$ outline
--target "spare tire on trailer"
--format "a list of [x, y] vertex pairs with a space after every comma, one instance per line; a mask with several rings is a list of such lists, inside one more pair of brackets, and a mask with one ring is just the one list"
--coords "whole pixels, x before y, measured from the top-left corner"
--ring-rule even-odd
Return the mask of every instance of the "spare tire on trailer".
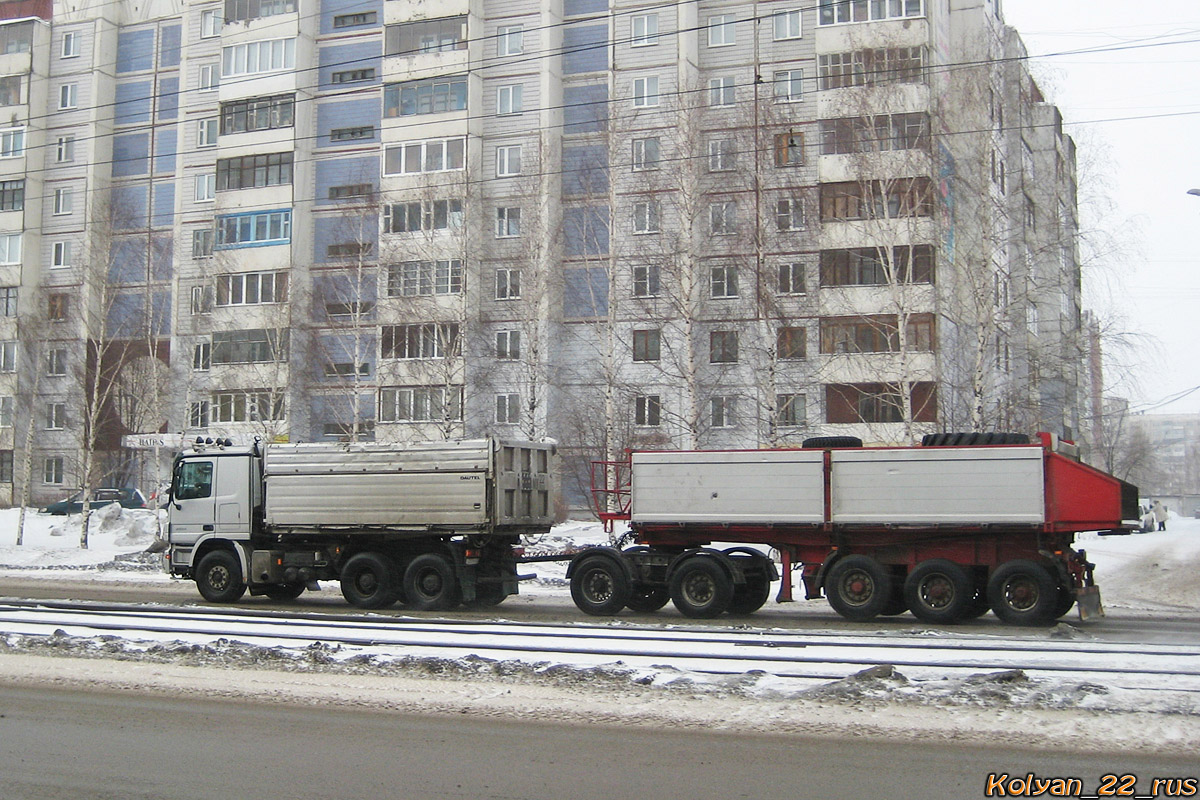
[[822, 436], [805, 439], [802, 443], [802, 447], [806, 449], [849, 448], [862, 447], [863, 443], [861, 439], [857, 437], [847, 436]]
[[964, 433], [934, 433], [923, 436], [921, 446], [929, 447], [936, 446], [1005, 445], [1026, 445], [1030, 443], [1030, 438], [1027, 434], [1004, 432], [968, 432]]

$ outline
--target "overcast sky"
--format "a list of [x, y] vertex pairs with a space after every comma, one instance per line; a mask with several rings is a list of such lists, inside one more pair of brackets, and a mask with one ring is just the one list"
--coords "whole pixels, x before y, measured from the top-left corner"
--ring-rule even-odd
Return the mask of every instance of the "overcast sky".
[[[1119, 357], [1134, 366], [1136, 381], [1109, 390], [1130, 399], [1136, 409], [1156, 413], [1200, 412], [1200, 196], [1188, 196], [1187, 190], [1200, 187], [1200, 0], [1002, 0], [1005, 20], [1020, 32], [1032, 57], [1031, 68], [1048, 99], [1062, 109], [1067, 130], [1079, 146], [1081, 208], [1084, 226], [1101, 227], [1120, 238], [1129, 256], [1109, 260], [1109, 267], [1091, 276], [1085, 271], [1085, 305], [1118, 322], [1118, 328], [1143, 336], [1136, 352]], [[1091, 210], [1098, 177], [1107, 185], [1100, 187], [1114, 205], [1100, 221]], [[1086, 49], [1101, 49], [1105, 52], [1074, 53]], [[1194, 390], [1174, 402], [1165, 401]], [[1110, 370], [1110, 385], [1117, 370]]]

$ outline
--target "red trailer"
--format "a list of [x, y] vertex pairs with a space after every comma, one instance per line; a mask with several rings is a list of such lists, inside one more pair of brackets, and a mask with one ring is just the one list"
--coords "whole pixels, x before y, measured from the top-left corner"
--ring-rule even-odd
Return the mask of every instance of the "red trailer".
[[774, 561], [749, 544], [778, 550], [785, 574], [779, 600], [791, 600], [791, 571], [799, 569], [808, 599], [824, 596], [839, 614], [856, 622], [909, 611], [928, 623], [952, 623], [991, 611], [1010, 624], [1042, 624], [1065, 615], [1077, 602], [1081, 619], [1103, 614], [1098, 589], [1084, 551], [1072, 548], [1076, 534], [1085, 531], [1128, 531], [1137, 525], [1137, 488], [1079, 462], [1075, 446], [1043, 433], [1036, 442], [1015, 434], [935, 434], [916, 447], [864, 448], [842, 436], [812, 439], [799, 449], [720, 451], [635, 451], [624, 461], [593, 464], [593, 502], [605, 524], [628, 521], [636, 547], [592, 549], [576, 557], [568, 569], [575, 605], [589, 614], [613, 614], [625, 607], [641, 611], [658, 610], [670, 599], [682, 613], [695, 619], [754, 612], [767, 601], [771, 582], [779, 577]]

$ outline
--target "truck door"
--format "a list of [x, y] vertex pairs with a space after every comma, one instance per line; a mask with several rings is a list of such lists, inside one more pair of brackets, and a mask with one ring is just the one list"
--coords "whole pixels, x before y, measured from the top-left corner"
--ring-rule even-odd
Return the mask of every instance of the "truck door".
[[170, 512], [170, 539], [173, 544], [191, 545], [205, 535], [211, 535], [215, 530], [215, 511], [214, 486], [216, 476], [217, 458], [191, 458], [178, 462], [173, 478], [174, 482]]

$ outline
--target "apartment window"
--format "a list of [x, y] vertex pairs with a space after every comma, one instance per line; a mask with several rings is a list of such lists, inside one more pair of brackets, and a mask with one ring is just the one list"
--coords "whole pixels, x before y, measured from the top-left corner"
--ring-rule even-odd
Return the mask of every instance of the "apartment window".
[[634, 425], [642, 427], [658, 427], [661, 423], [661, 395], [637, 395], [634, 399]]
[[500, 146], [496, 148], [496, 176], [499, 177], [520, 175], [521, 171], [521, 145], [509, 145], [507, 146]]
[[374, 242], [365, 242], [354, 241], [329, 244], [326, 248], [326, 254], [329, 259], [370, 260], [374, 250]]
[[13, 483], [14, 477], [14, 454], [12, 450], [0, 450], [0, 483]]
[[895, 83], [921, 83], [924, 79], [925, 49], [921, 47], [901, 47], [862, 50], [821, 55], [818, 60], [819, 76], [819, 89], [826, 90], [856, 86], [881, 85]]
[[520, 404], [520, 395], [516, 393], [503, 393], [495, 395], [495, 420], [497, 424], [516, 424], [520, 422], [521, 411]]
[[56, 163], [65, 163], [74, 161], [75, 155], [75, 137], [74, 135], [56, 137]]
[[283, 303], [287, 298], [287, 272], [251, 272], [226, 274], [217, 276], [216, 286], [217, 290], [216, 301], [217, 306], [233, 306]]
[[643, 201], [633, 203], [633, 228], [635, 234], [659, 233], [659, 211], [657, 201]]
[[[830, 317], [821, 320], [821, 353], [826, 354], [896, 352], [900, 349], [899, 322], [896, 315], [883, 314], [851, 317]], [[934, 345], [933, 329], [934, 323], [932, 314], [912, 314], [907, 316], [905, 324], [906, 336], [905, 348], [909, 351], [932, 352]]]
[[210, 370], [212, 346], [210, 342], [201, 342], [194, 345], [192, 371], [202, 372]]
[[807, 425], [806, 399], [804, 394], [777, 394], [776, 399], [776, 424], [781, 427], [803, 427]]
[[211, 38], [220, 36], [224, 21], [219, 10], [201, 10], [201, 30], [200, 34], [201, 38]]
[[225, 21], [243, 21], [273, 16], [288, 13], [294, 13], [296, 9], [296, 0], [225, 0]]
[[827, 220], [893, 219], [902, 217], [929, 216], [933, 210], [932, 184], [927, 177], [899, 178], [886, 181], [857, 181], [820, 184], [821, 219]]
[[[839, 424], [900, 422], [904, 421], [903, 396], [896, 386], [882, 383], [866, 383], [862, 384], [830, 384], [826, 386], [825, 399], [826, 418], [829, 423]], [[913, 422], [937, 422], [936, 385], [928, 382], [912, 383], [909, 396]]]
[[496, 238], [511, 238], [520, 236], [521, 209], [518, 207], [497, 207], [496, 232]]
[[522, 112], [523, 108], [522, 96], [523, 92], [523, 88], [522, 84], [514, 84], [512, 85], [502, 86], [497, 89], [497, 115], [518, 114]]
[[728, 395], [718, 395], [710, 398], [710, 419], [712, 428], [727, 428], [736, 426], [736, 397]]
[[63, 188], [58, 188], [54, 190], [53, 210], [53, 215], [68, 215], [72, 213], [73, 209], [73, 189], [68, 186]]
[[210, 411], [210, 402], [206, 400], [191, 403], [189, 410], [189, 423], [191, 428], [205, 428], [209, 427], [211, 418]]
[[0, 287], [0, 316], [7, 317], [15, 317], [17, 314], [18, 300], [18, 287]]
[[517, 330], [496, 331], [496, 346], [495, 353], [497, 359], [506, 360], [515, 360], [520, 358], [520, 354], [521, 332]]
[[729, 171], [734, 169], [736, 165], [736, 157], [735, 140], [727, 138], [708, 140], [708, 165], [709, 171]]
[[60, 86], [59, 100], [58, 105], [58, 110], [68, 110], [77, 108], [78, 102], [78, 84], [71, 83]]
[[0, 211], [6, 211], [23, 210], [24, 206], [25, 184], [25, 179], [0, 181]]
[[219, 65], [203, 65], [199, 67], [198, 78], [198, 92], [214, 91], [219, 88], [220, 76]]
[[375, 68], [359, 68], [359, 69], [336, 71], [330, 74], [330, 82], [333, 84], [344, 84], [374, 80], [376, 73]]
[[215, 249], [227, 249], [243, 247], [284, 244], [290, 241], [291, 233], [291, 210], [278, 210], [274, 211], [222, 216], [216, 219], [216, 236]]
[[384, 175], [413, 174], [447, 171], [465, 168], [465, 138], [433, 139], [403, 143], [395, 146], [385, 148]]
[[5, 107], [23, 104], [23, 99], [22, 95], [23, 81], [22, 75], [0, 76], [0, 105]]
[[920, 17], [924, 16], [923, 0], [863, 0], [820, 0], [819, 13], [819, 25], [826, 25], [856, 22], [865, 22], [889, 19]]
[[732, 235], [736, 233], [736, 202], [732, 201], [717, 202], [710, 205], [710, 230], [712, 235]]
[[71, 243], [67, 241], [55, 241], [52, 246], [52, 268], [62, 268], [71, 266]]
[[46, 430], [61, 430], [66, 428], [66, 403], [49, 403], [46, 408]]
[[788, 131], [790, 132], [774, 135], [774, 160], [775, 166], [780, 167], [798, 166], [803, 164], [803, 150], [804, 138], [802, 133]]
[[735, 104], [735, 79], [731, 76], [712, 79], [709, 82], [709, 105], [714, 107], [727, 106], [731, 106]]
[[804, 212], [802, 200], [792, 198], [784, 198], [776, 201], [775, 215], [777, 230], [783, 232], [798, 231], [804, 229]]
[[53, 348], [47, 351], [47, 357], [46, 372], [47, 376], [58, 377], [67, 375], [67, 350], [63, 348]]
[[520, 270], [516, 268], [498, 268], [495, 272], [495, 300], [516, 299], [520, 297]]
[[61, 58], [71, 58], [79, 56], [79, 34], [76, 32], [64, 32], [61, 47]]
[[384, 117], [398, 117], [424, 115], [466, 110], [468, 99], [466, 75], [454, 75], [397, 83], [387, 84], [384, 88]]
[[22, 233], [0, 233], [0, 264], [19, 264], [21, 261], [22, 249]]
[[218, 131], [218, 118], [198, 120], [197, 139], [197, 147], [215, 147], [217, 143]]
[[229, 134], [292, 127], [294, 123], [294, 95], [290, 94], [279, 95], [222, 103], [220, 109], [220, 133]]
[[330, 131], [330, 138], [332, 142], [345, 141], [350, 141], [368, 139], [373, 139], [375, 132], [374, 126], [358, 126], [360, 127], [340, 128], [335, 128]]
[[295, 38], [286, 38], [253, 42], [224, 47], [222, 51], [222, 77], [267, 73], [295, 69]]
[[736, 363], [738, 359], [738, 337], [736, 331], [711, 331], [710, 336], [710, 363]]
[[213, 254], [215, 238], [215, 229], [207, 228], [209, 229], [200, 229], [192, 231], [192, 257], [197, 259], [211, 257]]
[[777, 102], [794, 102], [802, 99], [803, 89], [803, 81], [802, 70], [787, 70], [774, 73], [774, 95]]
[[24, 154], [25, 128], [10, 128], [8, 129], [0, 129], [0, 158], [13, 158], [20, 157]]
[[247, 329], [243, 330], [217, 331], [212, 333], [211, 364], [240, 364], [281, 362], [286, 361], [289, 341], [288, 331], [272, 329]]
[[31, 51], [34, 28], [34, 22], [28, 22], [8, 24], [0, 26], [0, 54], [26, 53]]
[[732, 15], [718, 15], [708, 17], [708, 47], [714, 47], [727, 46], [735, 44], [735, 27], [736, 21]]
[[409, 297], [460, 294], [463, 288], [463, 263], [459, 258], [431, 261], [411, 261], [387, 267], [386, 292], [388, 297]]
[[212, 287], [208, 286], [192, 286], [190, 294], [190, 311], [193, 315], [206, 314], [212, 311], [214, 304], [214, 299]]
[[337, 15], [333, 19], [333, 27], [336, 29], [369, 25], [373, 25], [377, 23], [377, 11]]
[[819, 121], [822, 154], [842, 154], [924, 148], [929, 145], [929, 116], [923, 112], [907, 113], [824, 120]]
[[48, 296], [47, 310], [48, 310], [47, 316], [49, 320], [58, 322], [67, 320], [70, 304], [70, 295], [63, 293], [55, 293]]
[[293, 179], [293, 153], [258, 154], [217, 160], [215, 183], [216, 191], [225, 191], [238, 189], [291, 184]]
[[776, 42], [801, 37], [801, 11], [798, 9], [775, 11], [772, 16], [773, 24], [773, 37]]
[[16, 371], [17, 341], [12, 340], [0, 341], [0, 373], [11, 373]]
[[45, 458], [44, 463], [43, 480], [44, 484], [51, 485], [60, 485], [64, 484], [64, 456], [50, 456]]
[[648, 137], [632, 140], [632, 170], [638, 171], [658, 169], [660, 165], [660, 141], [658, 137]]
[[631, 47], [637, 47], [651, 46], [658, 44], [658, 13], [631, 16]]
[[523, 53], [523, 25], [518, 25], [499, 27], [497, 33], [497, 56], [506, 56], [519, 55]]
[[212, 422], [222, 423], [276, 421], [284, 419], [284, 401], [280, 392], [266, 389], [243, 390], [214, 393], [210, 408]]
[[737, 267], [733, 265], [723, 264], [717, 264], [710, 267], [710, 289], [711, 297], [715, 299], [738, 297]]
[[933, 283], [935, 270], [935, 252], [931, 245], [903, 245], [890, 248], [855, 248], [840, 250], [822, 250], [820, 256], [820, 281], [822, 286], [886, 285], [892, 282], [901, 283]]
[[388, 26], [385, 29], [385, 55], [399, 55], [403, 56], [424, 53], [445, 52], [467, 48], [467, 16], [456, 16]]
[[805, 273], [804, 264], [799, 262], [779, 264], [777, 274], [778, 278], [777, 289], [780, 294], [805, 294]]
[[422, 323], [412, 325], [386, 326], [382, 327], [381, 352], [383, 358], [408, 360], [421, 359], [441, 359], [458, 356], [459, 325], [455, 323]]
[[634, 265], [633, 270], [633, 292], [635, 297], [650, 297], [657, 296], [660, 291], [660, 267], [656, 265]]
[[661, 343], [661, 331], [657, 329], [633, 330], [632, 353], [633, 362], [656, 362], [660, 361]]
[[648, 77], [638, 78], [633, 79], [633, 107], [655, 107], [659, 105], [659, 81], [657, 75]]
[[781, 327], [777, 330], [776, 357], [781, 360], [800, 360], [806, 358], [806, 330], [802, 327]]
[[11, 396], [0, 396], [0, 427], [7, 428], [13, 427], [14, 403], [14, 398]]
[[206, 202], [215, 200], [215, 175], [211, 174], [197, 174], [194, 178], [194, 200], [197, 202]]
[[462, 201], [458, 199], [446, 199], [406, 203], [388, 204], [384, 206], [384, 231], [390, 233], [409, 233], [423, 231], [457, 230], [461, 227], [463, 220], [463, 210]]
[[457, 387], [429, 386], [413, 386], [411, 387], [388, 387], [379, 389], [379, 422], [399, 422], [462, 421], [462, 389]]

